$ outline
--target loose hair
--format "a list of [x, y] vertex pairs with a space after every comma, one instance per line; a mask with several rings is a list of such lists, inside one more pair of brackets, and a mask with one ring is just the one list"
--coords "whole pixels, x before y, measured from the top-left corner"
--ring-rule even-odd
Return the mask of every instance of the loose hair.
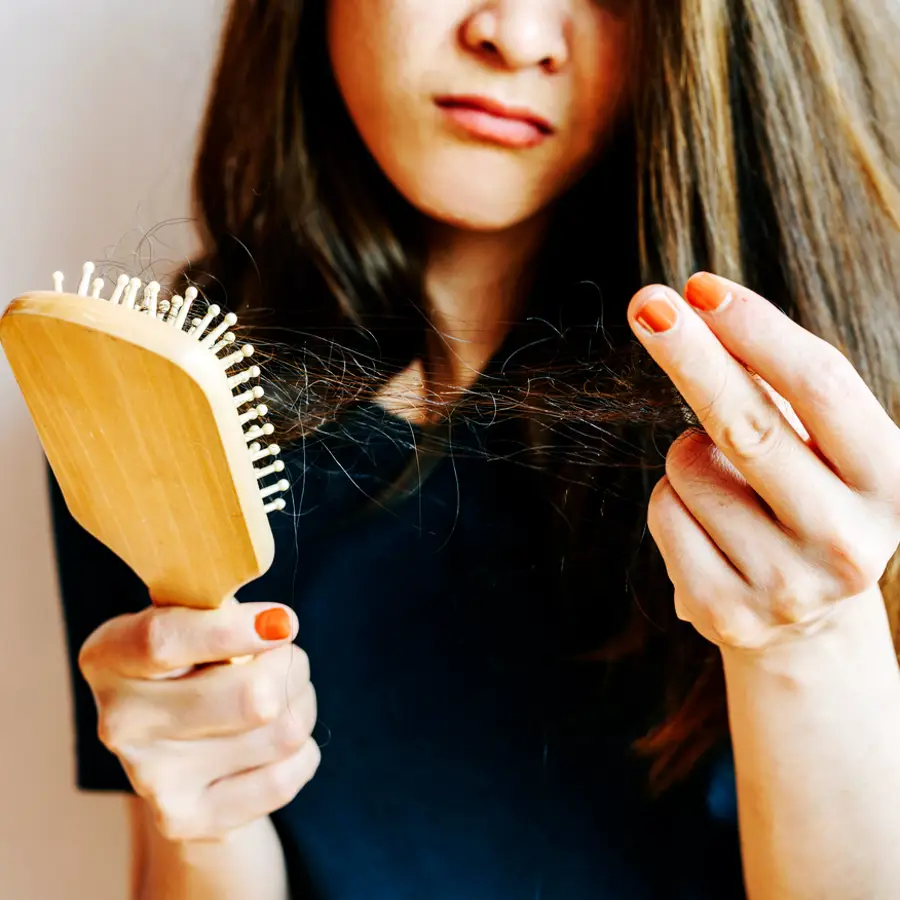
[[[651, 781], [658, 789], [686, 775], [701, 756], [728, 732], [719, 651], [673, 615], [672, 590], [657, 550], [645, 533], [646, 503], [672, 439], [698, 423], [665, 376], [632, 338], [624, 311], [633, 292], [649, 281], [681, 288], [691, 274], [703, 268], [748, 285], [845, 353], [895, 420], [900, 416], [900, 196], [897, 149], [900, 144], [900, 6], [884, 0], [634, 0], [633, 101], [597, 164], [553, 209], [554, 221], [525, 310], [493, 362], [452, 407], [452, 419], [497, 417], [519, 423], [526, 463], [552, 475], [547, 544], [562, 561], [558, 602], [570, 604], [574, 622], [605, 602], [590, 588], [597, 571], [627, 561], [622, 578], [633, 600], [629, 621], [594, 647], [578, 647], [579, 657], [626, 666], [658, 666], [656, 722], [636, 747], [651, 758]], [[195, 169], [195, 199], [204, 252], [182, 273], [217, 301], [239, 309], [250, 333], [278, 359], [271, 382], [289, 439], [308, 440], [346, 410], [372, 399], [388, 380], [436, 351], [423, 286], [425, 259], [420, 215], [389, 183], [360, 140], [333, 80], [325, 44], [325, 0], [232, 0]], [[900, 566], [895, 556], [881, 580], [896, 644], [900, 641]]]

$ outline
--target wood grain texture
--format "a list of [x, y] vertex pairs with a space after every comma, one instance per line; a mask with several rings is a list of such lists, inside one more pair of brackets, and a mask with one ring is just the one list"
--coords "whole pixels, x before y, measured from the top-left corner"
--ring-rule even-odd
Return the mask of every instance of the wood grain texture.
[[0, 321], [0, 340], [27, 403], [46, 454], [72, 515], [83, 527], [122, 558], [147, 585], [154, 603], [215, 609], [240, 587], [267, 571], [274, 558], [274, 542], [243, 433], [221, 363], [195, 339], [159, 321], [101, 299], [49, 292], [32, 292], [13, 301]]

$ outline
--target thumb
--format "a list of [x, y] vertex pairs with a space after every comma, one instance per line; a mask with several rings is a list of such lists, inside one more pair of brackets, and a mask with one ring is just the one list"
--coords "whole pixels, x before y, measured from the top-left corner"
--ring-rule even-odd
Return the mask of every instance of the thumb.
[[300, 628], [296, 615], [287, 605], [258, 603], [227, 603], [211, 611], [180, 607], [149, 607], [135, 614], [124, 615], [108, 621], [89, 637], [82, 649], [79, 660], [82, 671], [111, 671], [123, 677], [153, 679], [169, 676], [202, 664], [225, 662], [235, 657], [252, 655], [292, 642]]

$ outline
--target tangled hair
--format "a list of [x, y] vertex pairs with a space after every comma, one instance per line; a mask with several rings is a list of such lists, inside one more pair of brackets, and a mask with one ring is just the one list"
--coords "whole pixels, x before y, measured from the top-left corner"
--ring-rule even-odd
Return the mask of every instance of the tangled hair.
[[[900, 145], [900, 7], [884, 0], [634, 0], [637, 25], [632, 40], [635, 99], [594, 170], [558, 202], [526, 309], [490, 366], [451, 408], [452, 419], [510, 419], [522, 435], [521, 462], [551, 474], [557, 516], [547, 523], [547, 545], [565, 561], [559, 602], [571, 602], [574, 616], [605, 601], [591, 586], [591, 573], [627, 559], [623, 579], [634, 601], [632, 617], [611, 641], [577, 651], [583, 657], [658, 669], [657, 724], [637, 745], [652, 758], [651, 779], [659, 789], [679, 778], [727, 731], [720, 653], [674, 616], [671, 587], [655, 545], [644, 535], [647, 500], [672, 439], [698, 422], [666, 378], [634, 341], [624, 317], [629, 298], [644, 282], [664, 282], [679, 289], [694, 271], [706, 269], [749, 285], [848, 356], [896, 421], [900, 380], [900, 197], [897, 149]], [[218, 302], [239, 309], [255, 343], [274, 349], [269, 387], [290, 439], [313, 440], [321, 426], [373, 397], [388, 380], [436, 351], [423, 292], [424, 252], [420, 215], [393, 189], [363, 145], [338, 94], [327, 56], [323, 0], [233, 0], [195, 170], [195, 193], [204, 251], [183, 274]], [[881, 580], [896, 641], [900, 637], [900, 567], [895, 557]]]

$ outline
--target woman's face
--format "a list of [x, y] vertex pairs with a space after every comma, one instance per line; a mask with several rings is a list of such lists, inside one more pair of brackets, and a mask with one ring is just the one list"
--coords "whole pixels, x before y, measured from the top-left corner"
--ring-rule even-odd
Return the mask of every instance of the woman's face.
[[626, 101], [628, 20], [621, 0], [328, 0], [328, 45], [336, 80], [354, 123], [380, 168], [410, 203], [434, 219], [470, 230], [506, 229], [540, 212], [589, 168]]

